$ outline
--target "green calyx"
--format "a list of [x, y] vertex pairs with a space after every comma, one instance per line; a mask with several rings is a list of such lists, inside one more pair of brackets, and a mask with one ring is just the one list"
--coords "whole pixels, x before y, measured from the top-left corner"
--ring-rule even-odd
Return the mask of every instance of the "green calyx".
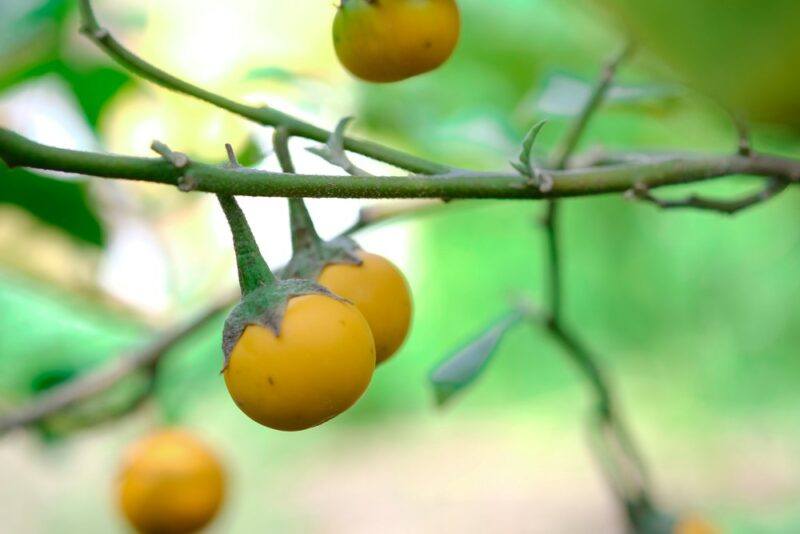
[[232, 232], [242, 295], [242, 299], [227, 317], [223, 332], [223, 347], [225, 366], [226, 368], [233, 350], [247, 327], [253, 325], [263, 326], [272, 330], [276, 336], [280, 336], [281, 326], [290, 298], [313, 294], [323, 295], [338, 299], [331, 292], [309, 280], [277, 280], [261, 254], [245, 216], [233, 197], [219, 195], [219, 200]]
[[362, 261], [357, 254], [359, 247], [356, 242], [346, 236], [342, 236], [330, 241], [323, 241], [317, 234], [303, 199], [289, 199], [290, 205], [293, 255], [283, 272], [283, 279], [298, 278], [315, 280], [327, 265], [336, 264], [361, 265]]
[[[338, 264], [361, 265], [362, 261], [357, 254], [359, 248], [355, 241], [345, 236], [329, 241], [324, 241], [317, 232], [304, 201], [300, 198], [291, 198], [289, 201], [293, 254], [292, 258], [284, 270], [282, 277], [286, 279], [298, 278], [302, 279], [315, 280], [326, 266], [330, 264]], [[288, 133], [285, 128], [276, 128], [273, 138], [273, 145], [283, 171], [287, 173], [295, 173], [288, 147]]]
[[239, 303], [231, 312], [226, 320], [223, 331], [223, 349], [226, 368], [230, 359], [232, 351], [248, 326], [254, 325], [269, 328], [276, 336], [280, 336], [282, 323], [290, 299], [306, 295], [321, 295], [340, 300], [342, 299], [323, 287], [309, 280], [293, 279], [280, 281], [268, 286], [263, 286], [245, 295]]

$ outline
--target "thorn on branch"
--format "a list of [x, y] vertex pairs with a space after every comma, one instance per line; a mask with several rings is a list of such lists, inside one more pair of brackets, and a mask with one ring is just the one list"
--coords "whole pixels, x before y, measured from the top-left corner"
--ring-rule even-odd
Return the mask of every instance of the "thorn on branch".
[[371, 176], [371, 174], [358, 167], [350, 160], [345, 151], [344, 146], [345, 132], [354, 117], [346, 117], [341, 119], [334, 130], [329, 137], [325, 146], [321, 147], [308, 147], [307, 151], [323, 159], [329, 163], [342, 169], [349, 174], [355, 176]]
[[522, 143], [522, 147], [517, 161], [512, 161], [511, 164], [519, 173], [528, 178], [526, 185], [537, 187], [541, 192], [546, 193], [552, 190], [553, 186], [553, 178], [543, 170], [543, 168], [536, 162], [532, 156], [532, 152], [536, 139], [546, 123], [544, 120], [533, 125], [526, 135]]
[[753, 153], [749, 129], [745, 120], [737, 114], [731, 113], [732, 118], [738, 137], [738, 145], [737, 152], [740, 156], [747, 157], [751, 157]]
[[226, 143], [225, 146], [230, 168], [242, 168], [238, 160], [234, 150], [230, 143]]
[[150, 149], [157, 153], [176, 168], [179, 169], [184, 169], [188, 167], [191, 162], [186, 154], [172, 151], [167, 145], [159, 141], [153, 141]]

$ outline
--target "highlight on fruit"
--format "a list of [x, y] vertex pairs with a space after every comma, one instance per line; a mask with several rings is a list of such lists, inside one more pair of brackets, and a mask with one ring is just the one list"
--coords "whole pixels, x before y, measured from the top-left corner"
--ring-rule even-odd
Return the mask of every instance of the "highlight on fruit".
[[336, 53], [342, 65], [354, 76], [368, 82], [384, 83], [401, 81], [437, 69], [450, 58], [459, 40], [460, 28], [460, 12], [455, 0], [341, 0], [333, 24], [333, 40]]

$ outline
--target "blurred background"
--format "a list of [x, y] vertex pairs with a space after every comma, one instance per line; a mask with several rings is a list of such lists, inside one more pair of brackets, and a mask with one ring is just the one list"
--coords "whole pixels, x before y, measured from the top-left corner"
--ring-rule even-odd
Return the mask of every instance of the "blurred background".
[[[268, 431], [247, 419], [230, 401], [221, 378], [220, 318], [182, 343], [163, 363], [154, 395], [136, 414], [77, 433], [56, 420], [31, 431], [11, 433], [0, 441], [0, 531], [20, 533], [126, 532], [114, 504], [113, 483], [123, 447], [160, 424], [180, 424], [215, 446], [230, 472], [231, 498], [210, 532], [487, 532], [576, 533], [621, 531], [620, 517], [585, 443], [585, 418], [589, 397], [580, 377], [545, 332], [523, 326], [511, 332], [479, 381], [444, 410], [436, 410], [427, 376], [433, 366], [499, 316], [517, 294], [541, 301], [544, 257], [540, 202], [460, 202], [360, 232], [357, 241], [401, 266], [412, 287], [416, 307], [412, 334], [400, 354], [377, 372], [370, 389], [354, 409], [320, 428], [296, 434]], [[673, 512], [703, 514], [729, 532], [787, 533], [800, 531], [800, 359], [800, 214], [796, 190], [734, 218], [694, 212], [664, 212], [614, 196], [566, 201], [563, 225], [566, 318], [609, 368], [625, 411], [652, 467], [660, 500]], [[461, 0], [464, 34], [453, 59], [435, 73], [390, 86], [371, 86], [351, 80], [336, 61], [328, 31], [336, 9], [326, 0], [231, 0], [220, 2], [189, 0], [97, 0], [98, 17], [123, 43], [166, 70], [238, 100], [271, 105], [330, 128], [343, 116], [355, 115], [354, 132], [440, 161], [481, 169], [506, 169], [530, 123], [547, 117], [539, 149], [546, 152], [581, 105], [602, 63], [623, 40], [610, 21], [585, 3], [554, 0]], [[0, 172], [0, 410], [10, 409], [38, 393], [142, 345], [163, 329], [180, 323], [234, 290], [236, 278], [228, 231], [213, 198], [163, 187], [20, 170]], [[146, 155], [154, 138], [204, 161], [223, 161], [226, 141], [244, 151], [261, 145], [267, 157], [259, 166], [276, 168], [267, 143], [271, 132], [219, 110], [134, 79], [79, 35], [76, 5], [70, 0], [1, 0], [0, 5], [0, 125], [54, 146]], [[655, 60], [643, 53], [624, 68], [608, 103], [592, 122], [581, 148], [731, 151], [737, 140], [728, 115], [710, 100], [676, 84]], [[283, 199], [241, 199], [270, 265], [279, 267], [289, 256], [287, 208]], [[322, 234], [334, 236], [355, 221], [362, 201], [311, 200], [310, 208]], [[758, 125], [753, 134], [758, 149], [800, 156], [800, 136], [785, 127]], [[311, 143], [292, 143], [300, 172], [338, 172], [303, 149]], [[125, 402], [143, 386], [134, 380], [97, 400], [94, 410]], [[745, 178], [690, 189], [733, 195], [759, 186]], [[380, 164], [354, 159], [375, 172], [393, 172]]]

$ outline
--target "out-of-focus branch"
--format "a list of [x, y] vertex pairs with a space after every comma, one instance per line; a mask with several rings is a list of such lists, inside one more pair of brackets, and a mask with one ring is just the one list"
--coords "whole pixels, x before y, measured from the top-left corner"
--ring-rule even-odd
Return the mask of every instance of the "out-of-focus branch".
[[233, 299], [224, 299], [205, 310], [185, 324], [158, 335], [149, 343], [143, 347], [126, 354], [91, 372], [45, 392], [33, 399], [30, 403], [14, 409], [0, 416], [0, 436], [14, 429], [27, 427], [40, 422], [55, 414], [63, 412], [95, 397], [109, 390], [133, 374], [155, 368], [164, 356], [183, 340], [209, 323], [230, 305]]
[[602, 104], [610, 88], [619, 66], [629, 57], [633, 50], [632, 44], [627, 43], [604, 65], [601, 75], [592, 90], [584, 106], [569, 127], [567, 132], [555, 150], [552, 159], [552, 168], [563, 169], [567, 167], [570, 159], [574, 152], [592, 117]]
[[[565, 350], [568, 356], [586, 378], [595, 397], [595, 405], [591, 418], [597, 456], [609, 484], [626, 512], [632, 525], [636, 520], [630, 511], [651, 506], [647, 473], [644, 463], [621, 417], [610, 385], [598, 363], [598, 358], [563, 324], [562, 309], [561, 252], [559, 241], [559, 220], [558, 201], [550, 199], [548, 203], [544, 223], [547, 241], [548, 263], [546, 274], [549, 291], [549, 315], [544, 322], [546, 329]], [[615, 54], [605, 66], [601, 75], [584, 107], [570, 126], [563, 140], [558, 146], [553, 157], [553, 167], [559, 171], [568, 167], [571, 157], [592, 117], [604, 101], [618, 68], [631, 52], [631, 47], [627, 44], [619, 53]]]

